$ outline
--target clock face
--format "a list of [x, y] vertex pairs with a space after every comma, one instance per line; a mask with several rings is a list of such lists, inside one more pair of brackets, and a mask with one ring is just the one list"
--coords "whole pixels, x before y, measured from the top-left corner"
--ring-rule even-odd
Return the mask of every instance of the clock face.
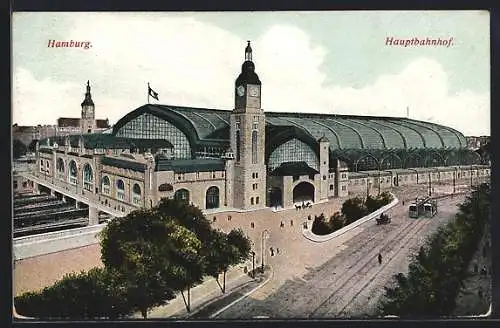
[[258, 86], [249, 86], [249, 95], [253, 97], [258, 97], [259, 95], [259, 91], [260, 91]]
[[244, 96], [245, 92], [245, 90], [244, 86], [241, 85], [237, 87], [237, 92], [238, 96]]

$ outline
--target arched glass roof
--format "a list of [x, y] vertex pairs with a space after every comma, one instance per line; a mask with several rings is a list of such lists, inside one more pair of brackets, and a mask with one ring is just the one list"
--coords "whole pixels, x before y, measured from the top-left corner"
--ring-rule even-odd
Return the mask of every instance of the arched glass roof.
[[[266, 136], [275, 136], [268, 132], [278, 127], [282, 134], [280, 140], [291, 139], [283, 136], [287, 130], [292, 134], [302, 130], [302, 139], [310, 139], [309, 143], [317, 142], [322, 136], [326, 136], [329, 140], [331, 151], [352, 149], [369, 150], [415, 149], [424, 148], [442, 149], [461, 148], [466, 148], [465, 137], [459, 132], [451, 128], [433, 123], [414, 120], [407, 118], [318, 114], [266, 112]], [[229, 136], [229, 125], [231, 111], [200, 108], [148, 104], [140, 107], [128, 114], [118, 121], [113, 130], [114, 135], [125, 124], [142, 113], [147, 112], [169, 121], [183, 130], [191, 142], [200, 143], [209, 141], [227, 143]], [[268, 140], [272, 148], [276, 147], [272, 140]]]

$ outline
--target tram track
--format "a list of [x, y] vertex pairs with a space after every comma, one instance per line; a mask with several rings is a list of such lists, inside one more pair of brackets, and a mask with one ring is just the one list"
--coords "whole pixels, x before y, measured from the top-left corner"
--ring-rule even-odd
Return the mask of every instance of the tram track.
[[377, 255], [385, 249], [397, 239], [401, 240], [402, 235], [406, 242], [406, 237], [417, 233], [424, 227], [427, 222], [423, 220], [416, 220], [414, 221], [410, 221], [400, 229], [397, 230], [390, 234], [388, 241], [384, 243], [382, 247], [371, 248], [371, 250], [368, 254], [361, 258], [357, 258], [355, 264], [348, 267], [338, 279], [331, 283], [329, 287], [335, 290], [330, 295], [319, 304], [312, 312], [308, 314], [308, 317], [314, 317], [318, 316], [322, 317], [322, 308], [326, 308], [327, 311], [330, 306], [342, 300], [349, 292], [352, 287], [348, 288], [345, 292], [340, 295], [336, 294], [351, 282], [358, 283], [362, 277], [359, 277], [359, 272], [375, 261]]
[[[398, 257], [411, 240], [417, 238], [420, 234], [428, 225], [432, 219], [421, 218], [409, 223], [394, 233], [389, 235], [393, 238], [388, 238], [388, 241], [384, 243], [382, 247], [373, 250], [367, 255], [359, 261], [352, 271], [350, 266], [339, 279], [332, 283], [333, 287], [337, 283], [342, 282], [328, 298], [326, 299], [309, 314], [309, 317], [335, 317], [347, 315], [347, 310], [357, 299], [361, 292], [369, 286], [386, 267], [390, 265], [392, 260]], [[387, 260], [380, 265], [376, 263], [375, 258], [379, 252], [384, 253]], [[359, 285], [359, 282], [366, 279], [365, 283]], [[365, 250], [367, 245], [362, 245]], [[365, 278], [368, 273], [370, 278]], [[348, 296], [353, 292], [353, 296]]]

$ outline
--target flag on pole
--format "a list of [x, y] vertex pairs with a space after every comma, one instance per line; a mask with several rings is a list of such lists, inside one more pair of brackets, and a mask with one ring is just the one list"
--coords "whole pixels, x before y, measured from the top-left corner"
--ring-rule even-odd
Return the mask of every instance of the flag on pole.
[[158, 95], [158, 93], [152, 89], [149, 85], [148, 83], [148, 95], [154, 98], [154, 99], [159, 100]]

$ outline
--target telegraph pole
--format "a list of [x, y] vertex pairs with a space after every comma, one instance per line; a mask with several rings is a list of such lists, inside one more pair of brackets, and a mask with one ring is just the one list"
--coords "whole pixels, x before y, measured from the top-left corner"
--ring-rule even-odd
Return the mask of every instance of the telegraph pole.
[[255, 253], [254, 251], [250, 252], [252, 253], [252, 278], [255, 278]]
[[429, 183], [429, 196], [432, 196], [432, 189], [431, 178], [431, 174], [429, 171], [428, 175]]

